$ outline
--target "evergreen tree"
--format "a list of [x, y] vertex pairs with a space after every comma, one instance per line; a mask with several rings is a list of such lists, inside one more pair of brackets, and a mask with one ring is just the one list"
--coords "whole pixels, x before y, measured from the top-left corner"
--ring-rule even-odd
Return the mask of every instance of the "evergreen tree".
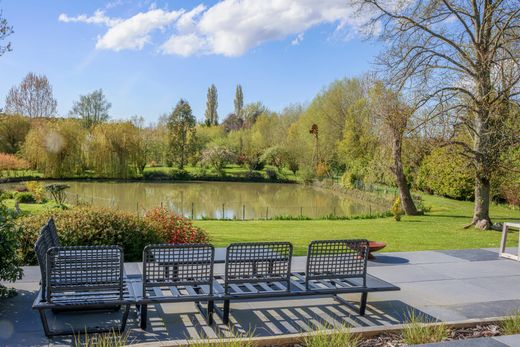
[[205, 116], [205, 121], [206, 125], [210, 126], [214, 125], [218, 125], [218, 115], [217, 111], [218, 105], [218, 94], [216, 86], [213, 83], [208, 89]]
[[193, 145], [195, 138], [195, 130], [196, 120], [192, 113], [192, 109], [186, 100], [181, 99], [178, 103], [168, 119], [169, 139], [170, 159], [172, 163], [176, 163], [180, 169], [184, 168], [193, 149]]
[[243, 104], [244, 106], [243, 99], [243, 93], [241, 85], [239, 83], [236, 88], [235, 99], [234, 101], [235, 113], [238, 117], [242, 118], [243, 114]]

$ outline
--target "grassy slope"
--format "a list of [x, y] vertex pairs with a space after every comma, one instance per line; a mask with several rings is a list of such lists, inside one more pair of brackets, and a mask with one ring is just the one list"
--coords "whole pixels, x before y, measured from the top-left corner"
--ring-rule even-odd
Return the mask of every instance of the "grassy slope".
[[[468, 229], [462, 229], [471, 219], [473, 204], [469, 202], [463, 202], [432, 196], [424, 195], [425, 205], [431, 207], [431, 212], [424, 216], [410, 217], [404, 216], [401, 222], [397, 222], [390, 218], [369, 220], [331, 221], [327, 220], [297, 221], [197, 221], [195, 224], [205, 229], [210, 235], [212, 242], [217, 246], [224, 246], [231, 242], [250, 241], [290, 241], [294, 244], [296, 256], [305, 254], [307, 245], [311, 240], [318, 239], [364, 238], [381, 241], [388, 243], [385, 251], [402, 251], [498, 247], [500, 242], [500, 233], [492, 231], [480, 231], [472, 228]], [[514, 211], [502, 206], [492, 206], [491, 211], [494, 222], [508, 220], [520, 220], [520, 211]], [[509, 237], [509, 243], [512, 247], [517, 239], [516, 237]]]

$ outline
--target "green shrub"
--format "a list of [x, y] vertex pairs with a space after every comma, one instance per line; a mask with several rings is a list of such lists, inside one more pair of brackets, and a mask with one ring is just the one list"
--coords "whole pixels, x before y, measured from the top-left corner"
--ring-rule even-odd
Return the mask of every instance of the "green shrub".
[[155, 170], [150, 170], [144, 171], [143, 176], [144, 180], [188, 180], [192, 178], [190, 174], [187, 171], [173, 168], [169, 169]]
[[0, 200], [14, 199], [14, 195], [13, 192], [9, 191], [4, 191], [0, 190]]
[[276, 181], [278, 179], [278, 175], [276, 171], [275, 170], [267, 169], [266, 168], [265, 172], [268, 179], [272, 181]]
[[394, 218], [396, 221], [400, 221], [401, 220], [401, 216], [405, 214], [405, 213], [402, 208], [400, 196], [397, 196], [391, 208], [391, 212], [394, 217]]
[[17, 192], [15, 195], [15, 200], [20, 203], [36, 203], [37, 201], [36, 197], [31, 193], [29, 192]]
[[511, 315], [507, 317], [507, 318], [500, 322], [500, 327], [504, 335], [511, 335], [520, 334], [520, 310], [517, 310]]
[[50, 216], [54, 216], [61, 243], [65, 246], [75, 245], [79, 246], [94, 245], [118, 245], [123, 247], [124, 251], [125, 261], [142, 261], [142, 249], [149, 244], [166, 242], [154, 228], [147, 221], [140, 219], [135, 215], [120, 211], [93, 207], [80, 207], [69, 210], [60, 210], [48, 211], [41, 214], [24, 217], [17, 221], [23, 230], [21, 253], [25, 264], [36, 264], [36, 259], [33, 248], [41, 227], [45, 224]]
[[[6, 281], [13, 282], [21, 278], [22, 274], [21, 264], [21, 259], [20, 254], [16, 251], [19, 247], [19, 242], [21, 231], [14, 223], [14, 217], [9, 209], [0, 201], [0, 281]], [[0, 284], [0, 298], [6, 297], [13, 293], [11, 290]]]
[[416, 186], [421, 190], [443, 196], [463, 200], [472, 200], [474, 193], [474, 176], [469, 164], [469, 160], [451, 148], [446, 147], [442, 147], [433, 150], [422, 162], [417, 175]]

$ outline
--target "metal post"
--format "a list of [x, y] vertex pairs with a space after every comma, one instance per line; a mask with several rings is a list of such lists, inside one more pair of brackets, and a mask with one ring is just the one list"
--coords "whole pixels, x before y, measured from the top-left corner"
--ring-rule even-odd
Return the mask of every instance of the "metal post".
[[245, 220], [245, 205], [244, 203], [242, 210], [242, 220]]
[[160, 207], [163, 208], [163, 202], [161, 200]]
[[369, 206], [369, 216], [371, 216], [372, 215], [371, 206], [370, 204]]
[[194, 217], [194, 204], [192, 201], [191, 208], [191, 218], [193, 221]]
[[79, 205], [79, 194], [76, 194], [76, 205]]
[[303, 208], [301, 205], [300, 210], [300, 217], [303, 217]]
[[225, 217], [224, 212], [224, 208], [225, 204], [223, 202], [222, 207], [222, 218], [220, 219], [224, 219], [224, 215]]
[[137, 217], [139, 217], [139, 202], [137, 202], [136, 205]]
[[333, 216], [336, 217], [336, 207], [334, 207]]
[[268, 206], [267, 205], [266, 210], [266, 220], [270, 219], [268, 218], [269, 210]]

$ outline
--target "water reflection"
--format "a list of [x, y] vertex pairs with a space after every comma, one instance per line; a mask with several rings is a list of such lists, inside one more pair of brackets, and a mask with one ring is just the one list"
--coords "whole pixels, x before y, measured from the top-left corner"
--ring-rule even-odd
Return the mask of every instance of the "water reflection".
[[339, 216], [348, 216], [379, 212], [384, 211], [384, 207], [371, 205], [367, 203], [340, 195], [306, 186], [294, 184], [247, 183], [229, 182], [152, 183], [118, 183], [66, 182], [70, 185], [68, 202], [84, 201], [95, 205], [115, 208], [143, 213], [145, 209], [162, 205], [183, 215], [196, 218], [261, 219], [284, 215], [297, 216], [301, 215], [314, 218], [332, 214]]

